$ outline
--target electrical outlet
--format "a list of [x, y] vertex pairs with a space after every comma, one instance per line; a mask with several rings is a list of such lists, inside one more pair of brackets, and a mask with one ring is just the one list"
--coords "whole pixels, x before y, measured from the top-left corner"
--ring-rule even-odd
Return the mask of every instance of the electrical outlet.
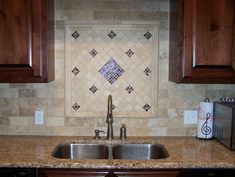
[[197, 124], [198, 111], [196, 110], [188, 110], [184, 111], [184, 124]]
[[43, 115], [43, 111], [35, 111], [35, 125], [43, 125], [44, 124]]

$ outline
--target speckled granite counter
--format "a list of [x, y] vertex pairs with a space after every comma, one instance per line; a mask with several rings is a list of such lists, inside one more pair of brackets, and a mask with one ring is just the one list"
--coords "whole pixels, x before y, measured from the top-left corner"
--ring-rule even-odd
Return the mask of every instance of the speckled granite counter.
[[[130, 169], [153, 168], [151, 169], [160, 168], [235, 168], [235, 152], [229, 150], [215, 140], [199, 140], [193, 137], [142, 137], [138, 138], [130, 137], [125, 142], [133, 142], [158, 143], [162, 144], [168, 149], [169, 157], [165, 159], [151, 160], [75, 160], [57, 159], [51, 156], [52, 152], [57, 145], [65, 141], [78, 142], [82, 143], [87, 142], [110, 143], [107, 140], [100, 140], [96, 141], [91, 138], [93, 137], [50, 137], [28, 136], [0, 136], [0, 167], [35, 167], [58, 168], [78, 168], [82, 169], [87, 168], [101, 168]], [[111, 142], [112, 143], [120, 143], [119, 139]]]

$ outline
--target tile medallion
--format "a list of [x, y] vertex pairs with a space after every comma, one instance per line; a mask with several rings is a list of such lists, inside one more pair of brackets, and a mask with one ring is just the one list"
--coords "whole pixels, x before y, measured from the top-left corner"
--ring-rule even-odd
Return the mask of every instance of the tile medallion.
[[156, 117], [157, 103], [157, 94], [158, 44], [158, 26], [149, 24], [114, 25], [94, 24], [71, 24], [67, 23], [65, 35], [66, 39], [66, 99], [66, 116], [77, 117], [105, 117], [107, 112], [107, 97], [111, 94], [113, 98], [113, 113], [115, 117]]
[[121, 67], [115, 60], [111, 58], [99, 71], [102, 76], [108, 81], [109, 81], [110, 84], [112, 84], [125, 72]]

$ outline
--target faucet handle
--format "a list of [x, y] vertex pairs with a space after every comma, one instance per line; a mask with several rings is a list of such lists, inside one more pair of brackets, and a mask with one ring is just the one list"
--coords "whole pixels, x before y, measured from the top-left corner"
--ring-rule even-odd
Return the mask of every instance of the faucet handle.
[[126, 139], [126, 125], [124, 124], [123, 123], [120, 129], [120, 139], [122, 140]]
[[97, 129], [93, 131], [95, 132], [94, 140], [95, 139], [101, 139], [100, 135], [98, 134], [101, 132], [105, 134], [105, 132], [101, 130]]

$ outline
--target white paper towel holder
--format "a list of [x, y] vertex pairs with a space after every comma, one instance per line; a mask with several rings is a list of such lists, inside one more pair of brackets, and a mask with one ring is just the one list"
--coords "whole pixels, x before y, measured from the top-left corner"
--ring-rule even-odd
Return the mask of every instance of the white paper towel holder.
[[[202, 139], [207, 139], [205, 140], [212, 139], [213, 137], [213, 131], [212, 133], [213, 125], [213, 102], [212, 105], [212, 110], [209, 111], [211, 112], [206, 112], [201, 109], [201, 103], [204, 104], [212, 103], [210, 103], [210, 99], [206, 97], [204, 102], [201, 102], [199, 108], [198, 113], [198, 117], [197, 138]], [[202, 115], [204, 116], [201, 116]]]

